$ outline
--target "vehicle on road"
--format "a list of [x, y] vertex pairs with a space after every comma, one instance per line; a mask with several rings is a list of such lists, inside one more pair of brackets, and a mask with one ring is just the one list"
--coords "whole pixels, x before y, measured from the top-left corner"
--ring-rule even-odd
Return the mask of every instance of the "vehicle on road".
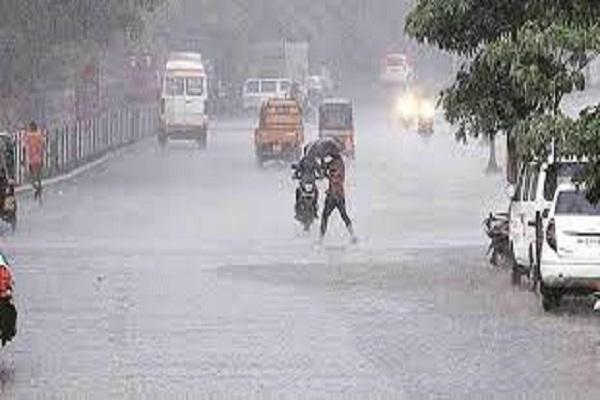
[[16, 149], [13, 137], [7, 133], [0, 133], [0, 219], [10, 225], [13, 231], [16, 229], [17, 221], [17, 199], [15, 194], [16, 158], [15, 149]]
[[293, 178], [298, 181], [298, 186], [296, 190], [295, 209], [295, 217], [303, 226], [305, 231], [309, 231], [313, 223], [318, 217], [318, 203], [319, 193], [317, 185], [317, 181], [321, 176], [319, 169], [319, 164], [315, 161], [305, 157], [299, 164], [293, 164], [292, 168], [294, 172]]
[[509, 243], [512, 260], [512, 279], [514, 284], [520, 283], [522, 275], [529, 277], [534, 290], [539, 280], [539, 262], [542, 249], [543, 231], [547, 221], [544, 211], [550, 208], [557, 188], [560, 183], [568, 183], [582, 170], [582, 164], [565, 160], [558, 162], [530, 162], [523, 165], [520, 171], [515, 189], [512, 196], [509, 208]]
[[297, 101], [292, 99], [270, 99], [260, 108], [259, 125], [255, 130], [255, 148], [257, 160], [260, 165], [269, 160], [296, 160], [300, 158], [302, 151], [302, 147], [304, 140], [304, 132], [302, 110]]
[[387, 53], [383, 59], [381, 69], [381, 82], [387, 85], [408, 85], [414, 80], [414, 72], [409, 63], [408, 58], [405, 54], [399, 53]]
[[261, 109], [264, 103], [271, 99], [284, 99], [289, 97], [291, 89], [292, 83], [289, 79], [249, 79], [244, 83], [243, 94], [243, 110], [246, 112], [254, 112]]
[[167, 63], [163, 83], [160, 107], [161, 125], [158, 135], [159, 144], [164, 145], [169, 139], [182, 140], [194, 140], [203, 148], [207, 146], [208, 126], [208, 119], [206, 105], [208, 99], [207, 78], [201, 55], [197, 53], [173, 53]]
[[343, 154], [349, 157], [355, 157], [355, 134], [352, 102], [347, 99], [325, 99], [319, 108], [319, 138], [323, 139], [328, 138], [334, 139], [340, 144]]
[[428, 136], [434, 133], [435, 101], [432, 97], [417, 89], [413, 89], [400, 94], [395, 101], [394, 108], [392, 112], [392, 116], [395, 122], [399, 123], [403, 129], [415, 129], [421, 136]]
[[549, 219], [546, 229], [543, 242], [540, 265], [542, 302], [544, 310], [549, 311], [559, 306], [562, 295], [587, 295], [600, 293], [600, 205], [589, 203], [584, 188], [571, 184], [561, 184], [556, 192], [550, 208], [543, 211]]

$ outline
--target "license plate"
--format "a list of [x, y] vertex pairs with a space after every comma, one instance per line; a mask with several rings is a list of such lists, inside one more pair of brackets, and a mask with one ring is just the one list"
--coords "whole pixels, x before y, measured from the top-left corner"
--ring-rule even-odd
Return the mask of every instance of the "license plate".
[[588, 237], [584, 238], [579, 238], [577, 241], [578, 244], [583, 245], [590, 247], [600, 247], [600, 237]]
[[281, 145], [275, 145], [273, 146], [273, 150], [276, 154], [277, 153], [281, 152], [282, 148]]

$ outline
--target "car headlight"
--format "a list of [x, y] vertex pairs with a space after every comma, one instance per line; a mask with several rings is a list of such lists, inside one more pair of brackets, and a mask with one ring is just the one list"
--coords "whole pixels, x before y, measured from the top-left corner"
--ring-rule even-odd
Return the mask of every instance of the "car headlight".
[[396, 108], [396, 114], [404, 118], [410, 118], [414, 117], [418, 114], [419, 110], [417, 99], [412, 95], [407, 95], [402, 97], [397, 101]]
[[435, 115], [435, 105], [433, 101], [429, 100], [424, 100], [421, 104], [420, 111], [420, 115], [425, 118], [433, 118]]

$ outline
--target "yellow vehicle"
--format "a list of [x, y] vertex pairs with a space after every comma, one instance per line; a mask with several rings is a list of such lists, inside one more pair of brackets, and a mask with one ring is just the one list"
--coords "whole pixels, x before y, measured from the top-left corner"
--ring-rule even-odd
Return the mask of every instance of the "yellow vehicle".
[[257, 160], [261, 166], [267, 160], [294, 160], [300, 158], [304, 139], [304, 134], [302, 110], [298, 102], [292, 99], [277, 99], [273, 98], [265, 102], [260, 109], [259, 127], [255, 130], [255, 148]]
[[319, 108], [319, 138], [331, 138], [336, 140], [342, 148], [342, 153], [347, 156], [354, 157], [355, 151], [353, 112], [352, 104], [349, 100], [343, 99], [326, 99]]

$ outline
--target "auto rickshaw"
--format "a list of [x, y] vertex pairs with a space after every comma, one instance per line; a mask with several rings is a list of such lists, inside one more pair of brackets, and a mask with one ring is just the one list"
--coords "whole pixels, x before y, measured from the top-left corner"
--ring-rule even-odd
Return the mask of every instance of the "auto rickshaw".
[[353, 116], [353, 110], [351, 101], [344, 99], [325, 99], [319, 108], [319, 135], [320, 139], [329, 138], [335, 139], [339, 143], [342, 148], [342, 153], [347, 156], [354, 157], [355, 151], [354, 129]]
[[301, 157], [304, 134], [302, 111], [300, 104], [295, 99], [280, 99], [274, 98], [267, 101], [261, 106], [259, 122], [259, 126], [255, 131], [255, 150], [258, 163], [261, 165], [268, 160], [295, 160]]
[[17, 202], [15, 192], [15, 176], [16, 170], [15, 145], [14, 140], [10, 134], [4, 133], [0, 133], [0, 219], [10, 225], [13, 230], [16, 230], [17, 220]]

